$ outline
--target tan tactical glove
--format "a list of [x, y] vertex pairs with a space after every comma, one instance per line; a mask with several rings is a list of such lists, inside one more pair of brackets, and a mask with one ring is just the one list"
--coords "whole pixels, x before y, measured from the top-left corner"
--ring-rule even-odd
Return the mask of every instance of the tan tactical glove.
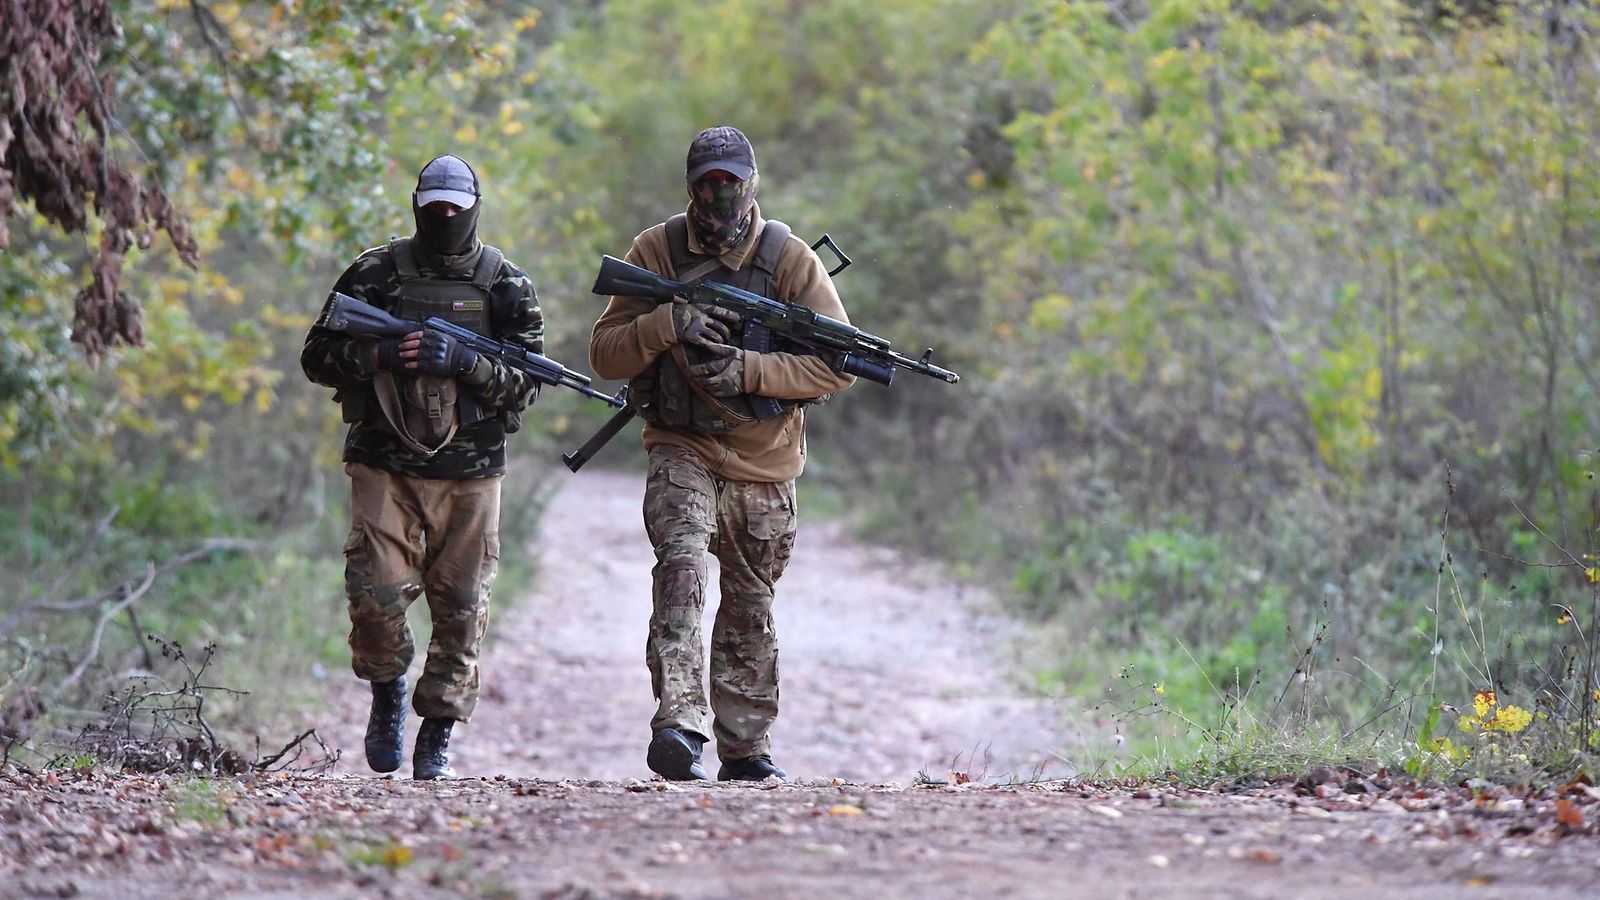
[[675, 303], [673, 307], [673, 326], [678, 342], [703, 346], [709, 344], [728, 344], [732, 335], [732, 329], [740, 322], [740, 316], [732, 311], [710, 306], [704, 307], [689, 303]]
[[727, 397], [744, 393], [744, 350], [720, 342], [702, 345], [713, 358], [703, 363], [689, 367], [689, 375], [712, 396]]

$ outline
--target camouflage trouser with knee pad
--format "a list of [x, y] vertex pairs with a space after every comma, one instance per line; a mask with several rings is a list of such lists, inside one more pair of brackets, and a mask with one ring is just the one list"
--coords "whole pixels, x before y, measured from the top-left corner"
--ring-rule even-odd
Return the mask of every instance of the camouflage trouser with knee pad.
[[349, 637], [354, 672], [359, 679], [385, 683], [405, 674], [414, 657], [414, 641], [405, 613], [416, 597], [426, 592], [432, 627], [423, 673], [413, 692], [413, 708], [424, 718], [470, 719], [479, 691], [478, 655], [489, 615], [490, 589], [498, 567], [500, 476], [477, 479], [428, 479], [399, 476], [356, 462], [345, 465], [352, 482], [352, 529], [346, 544], [346, 590], [352, 627]]
[[[743, 482], [716, 478], [691, 450], [660, 444], [650, 450], [643, 518], [658, 561], [653, 570], [653, 610], [645, 655], [658, 705], [651, 729], [672, 728], [716, 737], [719, 757], [726, 760], [770, 753], [769, 730], [778, 713], [778, 650], [772, 614], [774, 587], [790, 559], [797, 526], [794, 482]], [[720, 599], [711, 640], [709, 709], [703, 681], [704, 657], [701, 628], [710, 551], [720, 562]], [[708, 710], [715, 716], [713, 731], [706, 731]]]

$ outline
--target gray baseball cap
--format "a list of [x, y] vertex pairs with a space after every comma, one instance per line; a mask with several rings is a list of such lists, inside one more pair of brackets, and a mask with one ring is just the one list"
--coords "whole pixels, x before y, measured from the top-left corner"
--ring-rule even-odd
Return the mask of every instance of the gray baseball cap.
[[422, 207], [434, 202], [445, 201], [463, 209], [471, 208], [475, 205], [480, 195], [478, 179], [474, 171], [464, 160], [452, 155], [438, 156], [426, 164], [420, 172], [414, 197], [417, 206]]
[[691, 184], [710, 171], [719, 169], [729, 172], [741, 181], [750, 179], [757, 169], [753, 149], [748, 139], [739, 129], [731, 126], [713, 126], [698, 133], [691, 143], [686, 164], [686, 180]]

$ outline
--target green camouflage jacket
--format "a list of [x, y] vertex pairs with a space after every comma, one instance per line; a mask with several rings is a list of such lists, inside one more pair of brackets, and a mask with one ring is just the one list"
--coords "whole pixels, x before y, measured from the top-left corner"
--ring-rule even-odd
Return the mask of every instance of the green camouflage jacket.
[[[538, 384], [522, 373], [491, 359], [493, 374], [483, 385], [460, 384], [462, 390], [471, 391], [490, 417], [458, 431], [448, 445], [429, 458], [406, 448], [384, 424], [372, 422], [352, 422], [346, 437], [343, 458], [409, 477], [455, 479], [488, 477], [505, 472], [506, 418], [515, 422], [536, 397]], [[371, 391], [373, 342], [313, 326], [306, 337], [301, 356], [302, 369], [312, 382], [342, 391]], [[490, 286], [490, 318], [493, 337], [543, 353], [544, 320], [530, 278], [510, 262], [503, 262], [497, 279]], [[339, 279], [333, 289], [393, 313], [397, 305], [400, 279], [387, 246], [364, 251]]]

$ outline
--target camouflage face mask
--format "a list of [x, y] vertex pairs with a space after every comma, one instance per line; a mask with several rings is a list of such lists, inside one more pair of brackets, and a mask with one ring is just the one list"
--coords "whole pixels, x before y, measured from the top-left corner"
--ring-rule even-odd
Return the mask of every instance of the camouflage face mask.
[[715, 182], [703, 179], [689, 186], [690, 202], [689, 216], [697, 237], [707, 251], [714, 255], [720, 255], [735, 247], [744, 236], [751, 221], [756, 191], [757, 177], [742, 181]]

